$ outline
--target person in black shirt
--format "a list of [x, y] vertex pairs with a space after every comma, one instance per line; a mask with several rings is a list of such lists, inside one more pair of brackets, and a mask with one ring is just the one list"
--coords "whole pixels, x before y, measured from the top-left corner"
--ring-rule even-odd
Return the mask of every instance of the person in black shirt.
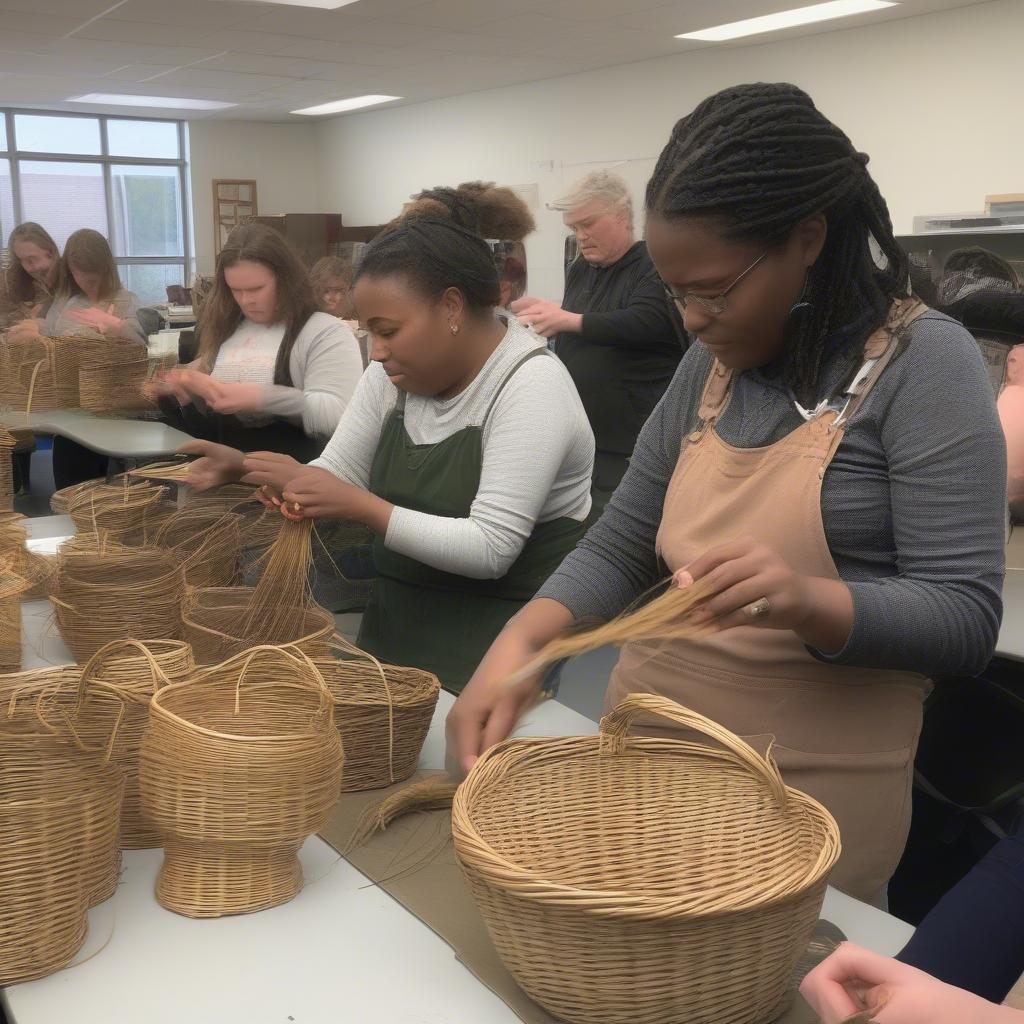
[[585, 177], [563, 198], [549, 205], [563, 212], [563, 221], [575, 233], [580, 253], [568, 268], [562, 305], [528, 296], [513, 303], [512, 310], [526, 326], [553, 340], [553, 349], [570, 371], [593, 429], [597, 448], [593, 481], [591, 521], [597, 518], [623, 476], [641, 428], [668, 385], [683, 354], [685, 334], [642, 241], [634, 241], [632, 202], [626, 182], [616, 174], [601, 170]]

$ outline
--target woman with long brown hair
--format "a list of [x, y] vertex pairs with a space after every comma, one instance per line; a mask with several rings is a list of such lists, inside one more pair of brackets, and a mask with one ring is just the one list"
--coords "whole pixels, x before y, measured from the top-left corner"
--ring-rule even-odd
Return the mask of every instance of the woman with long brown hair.
[[40, 333], [48, 337], [79, 334], [83, 328], [114, 338], [146, 344], [146, 336], [137, 319], [138, 299], [133, 293], [123, 288], [109, 244], [99, 232], [86, 228], [74, 232], [67, 240], [58, 271], [55, 296], [41, 325]]
[[39, 324], [32, 324], [33, 319], [44, 315], [53, 297], [59, 271], [60, 253], [55, 241], [42, 226], [34, 222], [26, 222], [14, 228], [9, 237], [7, 248], [10, 261], [4, 276], [5, 314], [9, 321], [15, 321], [11, 329], [17, 335], [31, 336], [37, 333]]
[[267, 449], [307, 461], [319, 455], [351, 398], [363, 370], [357, 342], [347, 324], [319, 310], [309, 272], [283, 236], [267, 226], [250, 224], [234, 229], [219, 257], [213, 289], [205, 299], [198, 327], [199, 343], [198, 358], [191, 364], [162, 376], [156, 386], [175, 403], [189, 433], [246, 451]]

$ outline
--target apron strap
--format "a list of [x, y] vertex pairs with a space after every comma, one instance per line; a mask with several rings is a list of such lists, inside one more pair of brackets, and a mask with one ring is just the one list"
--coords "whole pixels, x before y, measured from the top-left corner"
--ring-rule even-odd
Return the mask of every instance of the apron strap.
[[515, 363], [502, 380], [492, 396], [480, 424], [481, 429], [485, 425], [497, 401], [505, 387], [523, 365], [531, 359], [537, 356], [553, 355], [547, 347], [539, 347], [533, 349]]
[[702, 395], [698, 411], [698, 417], [701, 422], [700, 433], [724, 411], [729, 396], [733, 377], [733, 371], [715, 359], [709, 373]]

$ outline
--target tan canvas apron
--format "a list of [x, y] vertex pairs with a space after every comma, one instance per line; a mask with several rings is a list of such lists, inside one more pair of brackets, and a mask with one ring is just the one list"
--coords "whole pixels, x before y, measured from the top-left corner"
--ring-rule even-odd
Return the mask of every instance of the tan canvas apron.
[[[789, 784], [817, 798], [831, 810], [841, 827], [843, 854], [831, 882], [854, 897], [876, 902], [899, 861], [908, 834], [913, 761], [922, 721], [922, 704], [929, 684], [922, 676], [902, 671], [855, 668], [816, 661], [793, 631], [743, 626], [703, 639], [626, 645], [611, 679], [605, 701], [610, 708], [629, 692], [661, 693], [718, 721], [763, 749], [774, 739], [772, 751]], [[715, 361], [702, 398], [699, 427], [685, 439], [666, 496], [656, 546], [672, 573], [718, 544], [747, 535], [773, 548], [797, 573], [839, 579], [826, 539], [821, 516], [821, 482], [848, 423], [893, 355], [902, 329], [928, 308], [911, 299], [894, 304], [887, 324], [868, 339], [864, 357], [877, 360], [842, 414], [832, 409], [806, 422], [774, 445], [743, 450], [725, 443], [713, 429], [729, 398], [732, 372]]]

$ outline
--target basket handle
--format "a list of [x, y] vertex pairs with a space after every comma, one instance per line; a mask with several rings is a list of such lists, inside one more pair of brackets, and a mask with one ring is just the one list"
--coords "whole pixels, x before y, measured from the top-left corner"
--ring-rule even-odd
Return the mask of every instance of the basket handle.
[[619, 754], [625, 750], [628, 738], [628, 731], [638, 714], [653, 714], [712, 739], [739, 758], [752, 774], [759, 777], [771, 790], [779, 806], [784, 809], [788, 803], [788, 791], [769, 749], [764, 757], [741, 738], [718, 723], [665, 697], [654, 694], [633, 693], [628, 695], [600, 721], [600, 749], [602, 754]]
[[[135, 649], [147, 662], [151, 675], [154, 692], [171, 681], [162, 670], [152, 654], [142, 642], [132, 639], [124, 639], [110, 642], [97, 650], [82, 669], [79, 680], [77, 709], [81, 710], [87, 699], [87, 688], [89, 683], [107, 657], [116, 649], [126, 647]], [[135, 695], [128, 691], [122, 692], [122, 688], [113, 683], [106, 683], [103, 688], [116, 692], [123, 699], [135, 699]]]
[[240, 713], [240, 694], [247, 670], [254, 660], [261, 655], [269, 655], [301, 664], [309, 669], [313, 683], [311, 688], [318, 691], [321, 703], [320, 713], [330, 713], [334, 705], [334, 699], [320, 671], [304, 651], [293, 645], [286, 646], [260, 645], [243, 651], [224, 662], [221, 667], [239, 661], [243, 662], [235, 688], [235, 714]]

